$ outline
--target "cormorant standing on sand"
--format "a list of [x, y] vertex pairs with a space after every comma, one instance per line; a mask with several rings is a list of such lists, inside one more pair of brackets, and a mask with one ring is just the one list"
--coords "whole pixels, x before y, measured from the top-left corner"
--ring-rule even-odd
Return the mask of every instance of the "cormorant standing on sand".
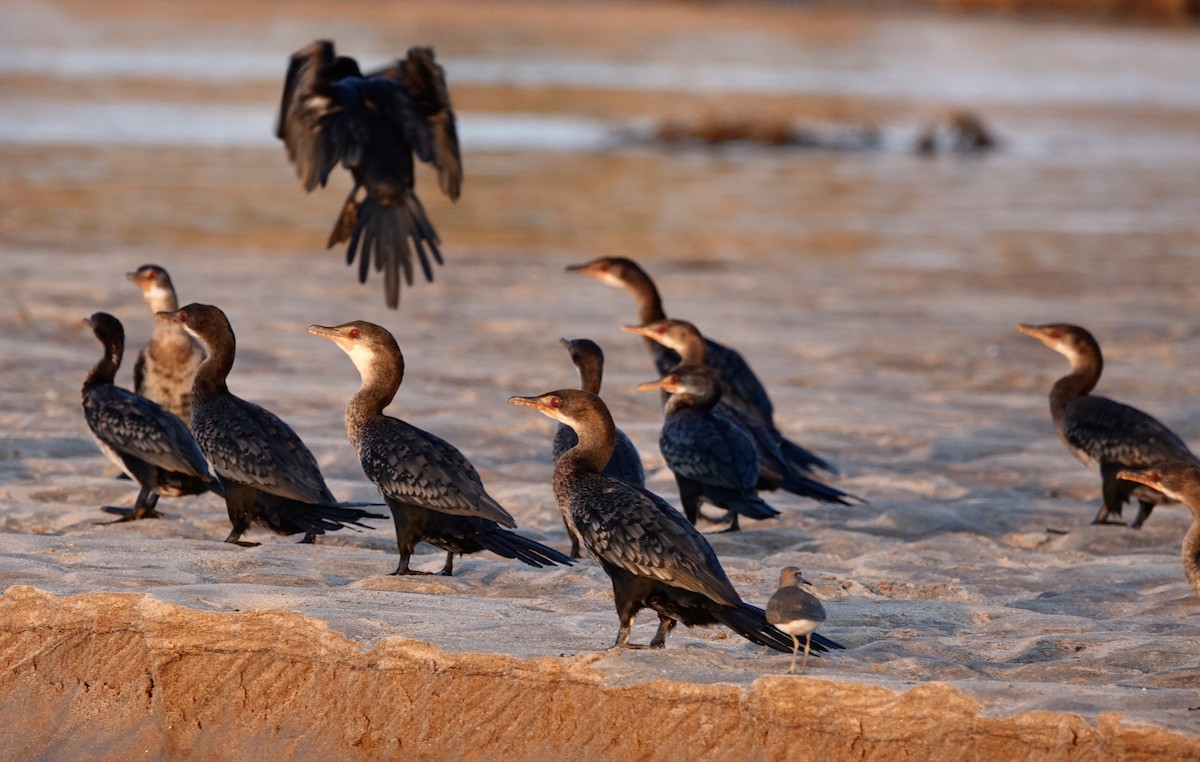
[[743, 515], [757, 520], [778, 517], [779, 512], [755, 494], [761, 466], [754, 442], [744, 430], [714, 413], [713, 408], [721, 397], [721, 383], [715, 372], [709, 366], [679, 366], [659, 381], [638, 385], [638, 391], [663, 390], [671, 395], [666, 405], [659, 443], [664, 458], [675, 476], [686, 518], [693, 525], [698, 521], [700, 501], [705, 500], [732, 513], [732, 521], [727, 531], [739, 531], [738, 516]]
[[434, 279], [430, 258], [442, 265], [438, 236], [414, 191], [414, 156], [437, 168], [440, 188], [453, 201], [459, 197], [463, 175], [455, 121], [443, 72], [430, 47], [410, 47], [406, 58], [363, 76], [355, 59], [335, 55], [333, 42], [320, 39], [292, 54], [286, 76], [276, 133], [283, 142], [306, 191], [325, 185], [330, 173], [340, 162], [352, 175], [355, 182], [329, 238], [327, 248], [348, 240], [347, 265], [359, 256], [358, 279], [365, 283], [373, 259], [375, 269], [384, 271], [387, 307], [398, 307], [401, 271], [406, 284], [412, 285], [415, 253], [427, 281]]
[[160, 494], [172, 497], [201, 494], [210, 490], [222, 494], [221, 486], [208, 470], [208, 466], [191, 434], [181, 419], [154, 402], [113, 385], [122, 359], [124, 347], [124, 329], [118, 319], [108, 313], [98, 312], [84, 320], [104, 348], [104, 355], [91, 369], [82, 387], [82, 402], [85, 419], [102, 452], [140, 485], [140, 490], [133, 508], [104, 507], [107, 512], [123, 514], [117, 522], [162, 517], [155, 507]]
[[201, 343], [208, 354], [195, 375], [191, 428], [199, 447], [212, 465], [223, 486], [232, 529], [225, 541], [243, 546], [260, 544], [239, 540], [254, 522], [282, 535], [305, 533], [302, 542], [313, 543], [316, 535], [353, 525], [368, 528], [361, 519], [387, 517], [337, 502], [325, 482], [313, 455], [292, 429], [270, 411], [230, 394], [226, 381], [235, 359], [235, 335], [224, 313], [215, 306], [193, 303], [173, 312], [159, 312], [156, 317], [179, 324]]
[[[835, 466], [782, 436], [775, 424], [773, 405], [764, 386], [745, 360], [736, 350], [702, 336], [703, 350], [702, 359], [682, 357], [676, 349], [663, 345], [647, 336], [646, 343], [660, 378], [679, 364], [708, 364], [717, 372], [726, 388], [730, 404], [741, 407], [775, 435], [788, 459], [806, 471], [816, 468], [837, 474]], [[643, 325], [666, 319], [660, 295], [653, 281], [638, 264], [626, 258], [603, 257], [581, 265], [568, 266], [567, 270], [591, 276], [607, 285], [624, 289], [632, 295], [637, 303], [639, 322]]]
[[[178, 325], [156, 319], [151, 339], [140, 351], [134, 366], [134, 392], [162, 406], [182, 419], [185, 424], [190, 423], [192, 385], [196, 370], [205, 356], [199, 344]], [[125, 275], [127, 279], [138, 286], [152, 313], [178, 310], [177, 297], [171, 279], [166, 270], [157, 265], [147, 264]]]
[[1193, 515], [1193, 520], [1180, 548], [1184, 572], [1196, 595], [1200, 597], [1200, 466], [1190, 460], [1161, 463], [1141, 471], [1120, 471], [1117, 478], [1142, 484], [1188, 506]]
[[1019, 325], [1016, 330], [1036, 338], [1068, 359], [1073, 370], [1053, 385], [1050, 395], [1050, 410], [1055, 427], [1068, 449], [1085, 465], [1099, 468], [1102, 479], [1103, 503], [1092, 524], [1125, 524], [1119, 520], [1125, 503], [1132, 495], [1139, 501], [1139, 513], [1129, 527], [1137, 530], [1150, 515], [1155, 505], [1176, 502], [1161, 492], [1118, 479], [1118, 471], [1143, 469], [1167, 461], [1200, 462], [1181, 439], [1160, 422], [1138, 409], [1090, 393], [1099, 381], [1103, 367], [1102, 351], [1092, 334], [1082, 327], [1067, 324]]
[[571, 563], [570, 559], [559, 552], [506, 529], [517, 526], [512, 516], [487, 493], [473, 465], [453, 445], [400, 419], [384, 415], [382, 411], [392, 401], [404, 378], [404, 358], [396, 341], [388, 330], [369, 322], [355, 321], [334, 327], [312, 325], [308, 332], [331, 340], [348, 355], [363, 379], [359, 390], [348, 403], [345, 415], [346, 432], [358, 455], [365, 474], [377, 486], [391, 510], [396, 529], [400, 560], [394, 575], [425, 574], [408, 568], [414, 545], [423, 540], [448, 552], [442, 575], [452, 576], [454, 555], [485, 550], [538, 567]]
[[794, 642], [791, 663], [787, 674], [794, 674], [799, 643], [798, 636], [805, 636], [804, 656], [801, 671], [806, 669], [809, 656], [812, 634], [826, 619], [826, 612], [820, 600], [799, 586], [812, 584], [803, 579], [800, 569], [793, 567], [786, 567], [781, 570], [779, 588], [770, 598], [766, 610], [766, 617], [769, 622], [790, 635]]
[[[675, 509], [655, 494], [601, 473], [613, 451], [615, 426], [605, 404], [596, 395], [580, 390], [560, 390], [533, 397], [511, 397], [508, 403], [532, 408], [575, 429], [580, 443], [562, 456], [554, 468], [553, 486], [555, 497], [577, 528], [589, 553], [611, 579], [620, 626], [614, 647], [635, 647], [628, 642], [636, 612], [648, 606], [658, 612], [660, 623], [650, 647], [663, 647], [670, 631], [678, 621], [688, 626], [723, 624], [752, 642], [786, 653], [793, 651], [791, 638], [767, 622], [763, 611], [742, 601], [705, 538]], [[816, 637], [817, 650], [842, 647], [827, 639]]]
[[[586, 339], [569, 340], [564, 338], [559, 341], [568, 351], [580, 377], [580, 389], [599, 395], [602, 381], [604, 357], [601, 348], [593, 341]], [[618, 428], [615, 432], [616, 439], [614, 453], [602, 472], [638, 487], [644, 487], [644, 469], [637, 449], [625, 433]], [[567, 451], [576, 445], [578, 440], [574, 431], [570, 426], [560, 423], [554, 436], [552, 454], [555, 463]], [[580, 541], [564, 513], [564, 524], [571, 539], [571, 558], [580, 558]]]

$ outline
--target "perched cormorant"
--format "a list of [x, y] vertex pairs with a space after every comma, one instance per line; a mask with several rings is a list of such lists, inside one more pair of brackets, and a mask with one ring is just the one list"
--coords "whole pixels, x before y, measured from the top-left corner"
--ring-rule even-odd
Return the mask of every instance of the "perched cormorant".
[[778, 517], [779, 512], [755, 494], [761, 467], [754, 442], [744, 429], [716, 414], [713, 409], [721, 397], [722, 386], [714, 370], [706, 366], [680, 366], [658, 381], [639, 385], [638, 391], [662, 390], [671, 394], [666, 406], [659, 444], [666, 463], [675, 475], [685, 516], [693, 526], [698, 519], [701, 500], [706, 501], [732, 512], [732, 523], [727, 531], [737, 531], [739, 514], [755, 519]]
[[160, 495], [172, 497], [201, 494], [208, 491], [222, 493], [221, 486], [209, 471], [208, 466], [191, 434], [181, 419], [154, 402], [114, 385], [115, 375], [120, 366], [124, 349], [124, 329], [118, 319], [108, 313], [98, 312], [84, 319], [104, 348], [104, 355], [91, 369], [82, 387], [82, 402], [85, 419], [103, 453], [139, 484], [140, 490], [133, 508], [105, 507], [108, 512], [123, 514], [120, 521], [162, 517], [154, 508]]
[[[781, 447], [788, 459], [804, 470], [816, 468], [837, 474], [835, 466], [782, 436], [775, 425], [773, 406], [764, 386], [742, 356], [736, 350], [701, 336], [704, 350], [702, 359], [682, 358], [675, 348], [661, 344], [646, 336], [646, 343], [660, 377], [680, 364], [708, 364], [716, 370], [727, 390], [730, 404], [741, 407], [779, 438]], [[639, 322], [643, 325], [666, 319], [659, 292], [651, 279], [639, 265], [626, 258], [603, 257], [581, 265], [568, 266], [567, 270], [588, 275], [608, 285], [624, 289], [632, 295], [637, 303]]]
[[798, 635], [805, 635], [804, 657], [801, 670], [806, 670], [810, 649], [812, 634], [826, 619], [826, 613], [822, 604], [817, 597], [799, 586], [812, 584], [803, 579], [800, 569], [793, 567], [784, 567], [780, 574], [780, 588], [770, 597], [766, 610], [766, 617], [769, 622], [790, 635], [793, 640], [793, 657], [787, 674], [794, 674], [797, 654], [799, 647]]
[[1193, 515], [1193, 520], [1181, 546], [1182, 562], [1185, 574], [1196, 595], [1200, 597], [1200, 466], [1191, 460], [1161, 463], [1141, 471], [1120, 471], [1117, 475], [1119, 479], [1140, 483], [1188, 506]]
[[286, 75], [276, 133], [283, 142], [306, 191], [325, 185], [330, 173], [339, 162], [353, 175], [354, 184], [329, 238], [327, 248], [348, 240], [347, 265], [359, 257], [359, 281], [365, 282], [373, 258], [375, 270], [384, 270], [386, 301], [390, 309], [398, 306], [401, 271], [407, 285], [412, 285], [415, 253], [427, 281], [434, 279], [430, 257], [442, 265], [438, 236], [414, 191], [414, 155], [437, 169], [440, 188], [453, 201], [459, 197], [463, 175], [455, 122], [442, 67], [436, 63], [432, 47], [410, 47], [406, 58], [363, 76], [355, 59], [336, 55], [332, 41], [318, 40], [292, 54]]
[[1017, 330], [1036, 338], [1068, 359], [1073, 370], [1054, 384], [1050, 394], [1050, 410], [1055, 427], [1068, 449], [1085, 465], [1099, 468], [1102, 479], [1103, 503], [1092, 524], [1125, 524], [1109, 516], [1120, 517], [1125, 503], [1132, 496], [1139, 501], [1139, 513], [1129, 527], [1139, 529], [1156, 505], [1176, 502], [1160, 492], [1123, 481], [1116, 476], [1121, 469], [1137, 470], [1168, 461], [1200, 462], [1181, 439], [1160, 422], [1140, 410], [1091, 393], [1101, 376], [1103, 360], [1099, 345], [1091, 333], [1079, 326], [1064, 324], [1029, 325], [1019, 323]]
[[448, 552], [442, 575], [452, 576], [454, 555], [485, 550], [538, 567], [572, 562], [559, 552], [506, 529], [517, 526], [512, 516], [486, 492], [477, 471], [461, 452], [438, 437], [382, 412], [392, 401], [403, 380], [405, 366], [401, 350], [391, 333], [374, 323], [355, 321], [334, 327], [312, 325], [308, 332], [331, 340], [348, 355], [361, 376], [361, 387], [348, 403], [345, 415], [346, 432], [367, 477], [377, 486], [391, 510], [396, 529], [400, 560], [394, 575], [425, 574], [408, 568], [415, 545], [423, 540]]
[[314, 456], [291, 428], [270, 411], [232, 395], [225, 383], [235, 360], [236, 338], [225, 314], [217, 307], [194, 302], [176, 311], [156, 313], [158, 318], [179, 324], [201, 343], [207, 354], [194, 379], [191, 429], [200, 448], [212, 465], [223, 486], [232, 529], [225, 542], [251, 547], [258, 544], [239, 540], [254, 522], [282, 535], [305, 533], [302, 542], [312, 543], [316, 535], [353, 525], [372, 528], [359, 522], [365, 518], [387, 518], [347, 504], [339, 504], [326, 485]]
[[[599, 395], [602, 381], [604, 357], [601, 348], [593, 341], [586, 339], [569, 340], [564, 338], [559, 341], [568, 351], [580, 377], [580, 389]], [[604, 469], [604, 473], [639, 487], [644, 487], [644, 470], [638, 451], [626, 434], [618, 428], [615, 433], [616, 441], [613, 455]], [[571, 427], [560, 423], [554, 436], [552, 454], [554, 463], [567, 451], [577, 444], [577, 436]], [[564, 523], [571, 538], [571, 558], [580, 558], [579, 539], [573, 531], [567, 517], [564, 513]]]
[[[196, 371], [205, 355], [199, 344], [178, 325], [156, 319], [151, 339], [139, 353], [134, 368], [134, 392], [157, 403], [181, 418], [185, 424], [190, 423], [192, 382]], [[163, 267], [148, 263], [125, 275], [127, 279], [139, 287], [152, 313], [178, 310], [177, 297], [170, 277]]]
[[[589, 553], [611, 579], [620, 626], [614, 647], [635, 647], [628, 642], [636, 612], [648, 607], [658, 612], [660, 623], [650, 647], [664, 647], [669, 632], [678, 621], [688, 626], [723, 624], [752, 642], [787, 653], [792, 651], [792, 638], [768, 623], [762, 610], [742, 601], [705, 538], [674, 508], [657, 495], [601, 473], [614, 448], [615, 427], [607, 407], [598, 396], [581, 390], [560, 390], [533, 397], [511, 397], [508, 403], [532, 408], [575, 429], [580, 442], [560, 458], [554, 469], [553, 486], [555, 497], [573, 523]], [[842, 647], [818, 636], [814, 638], [817, 650]]]

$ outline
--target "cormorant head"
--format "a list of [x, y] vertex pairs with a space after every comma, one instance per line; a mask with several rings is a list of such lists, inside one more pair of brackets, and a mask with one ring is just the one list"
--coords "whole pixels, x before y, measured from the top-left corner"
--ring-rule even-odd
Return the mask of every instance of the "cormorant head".
[[232, 328], [224, 312], [215, 306], [199, 303], [192, 303], [174, 311], [161, 311], [156, 313], [157, 318], [181, 325], [185, 331], [199, 341], [211, 356], [213, 347], [226, 343], [232, 345], [235, 340]]
[[639, 276], [644, 279], [648, 277], [640, 267], [630, 259], [613, 257], [602, 257], [583, 264], [575, 265], [569, 265], [566, 269], [571, 272], [576, 272], [590, 276], [608, 285], [616, 287], [622, 287]]
[[1089, 331], [1079, 326], [1068, 324], [1053, 324], [1033, 325], [1021, 323], [1015, 327], [1018, 331], [1037, 338], [1050, 348], [1066, 357], [1074, 368], [1085, 358], [1100, 358], [1100, 349], [1098, 343]]
[[331, 327], [316, 325], [309, 326], [308, 333], [331, 340], [348, 355], [358, 371], [364, 383], [368, 383], [375, 379], [381, 371], [393, 372], [398, 368], [402, 375], [404, 367], [403, 355], [393, 335], [386, 329], [376, 324], [365, 321], [352, 321], [340, 325]]
[[176, 296], [171, 279], [166, 270], [160, 266], [153, 264], [141, 265], [136, 271], [126, 273], [126, 278], [139, 287], [146, 302], [157, 311], [173, 310], [176, 306]]
[[1200, 509], [1200, 505], [1195, 504], [1200, 497], [1200, 466], [1184, 461], [1163, 462], [1151, 467], [1139, 470], [1122, 470], [1116, 475], [1120, 479], [1139, 483], [1161, 492], [1168, 497], [1187, 504], [1195, 510]]

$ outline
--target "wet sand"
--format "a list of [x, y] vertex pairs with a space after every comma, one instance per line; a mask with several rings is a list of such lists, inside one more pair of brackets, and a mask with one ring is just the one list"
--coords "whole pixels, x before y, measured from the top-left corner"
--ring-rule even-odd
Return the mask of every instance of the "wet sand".
[[[1108, 360], [1099, 392], [1151, 412], [1191, 443], [1200, 441], [1200, 334], [1191, 281], [1200, 253], [1200, 96], [1190, 78], [1200, 59], [1195, 32], [901, 17], [893, 22], [822, 12], [675, 6], [582, 10], [483, 4], [422, 6], [392, 26], [374, 23], [375, 4], [354, 5], [334, 23], [316, 5], [222, 6], [177, 28], [157, 6], [128, 3], [104, 19], [78, 4], [13, 5], [22, 33], [3, 32], [13, 50], [203, 50], [205, 40], [249, 68], [230, 86], [188, 76], [44, 74], [0, 66], [0, 93], [21, 103], [162, 102], [214, 109], [261, 108], [269, 132], [278, 83], [256, 67], [323, 33], [376, 62], [416, 41], [436, 43], [461, 114], [566, 116], [619, 126], [719, 114], [788, 115], [804, 125], [876, 125], [884, 139], [876, 151], [776, 150], [750, 146], [466, 150], [467, 183], [458, 205], [439, 197], [427, 172], [418, 190], [444, 241], [448, 264], [386, 311], [378, 280], [359, 286], [340, 252], [320, 249], [347, 184], [305, 196], [270, 133], [199, 147], [108, 138], [0, 141], [0, 260], [8, 295], [0, 306], [0, 582], [5, 590], [0, 665], [16, 671], [0, 710], [29, 730], [9, 747], [24, 755], [71, 749], [68, 728], [96, 730], [93, 682], [141, 668], [159, 682], [139, 716], [138, 687], [112, 677], [111, 706], [154, 754], [229, 752], [195, 726], [252, 722], [228, 703], [241, 679], [255, 698], [306, 716], [343, 718], [334, 686], [369, 686], [384, 654], [438, 667], [404, 678], [437, 694], [438, 674], [485, 674], [454, 691], [506, 690], [559, 718], [543, 735], [593, 753], [674, 756], [656, 702], [730, 720], [702, 747], [715, 757], [733, 754], [737, 723], [834, 753], [852, 748], [839, 718], [891, 716], [891, 725], [859, 727], [861, 747], [885, 757], [932, 749], [1061, 756], [1073, 752], [1184, 758], [1200, 734], [1200, 606], [1180, 571], [1179, 544], [1191, 518], [1183, 507], [1160, 507], [1141, 531], [1089, 525], [1099, 503], [1099, 480], [1061, 447], [1050, 422], [1045, 397], [1067, 362], [1011, 327], [1017, 322], [1077, 321], [1096, 333]], [[224, 505], [214, 497], [160, 501], [166, 520], [98, 527], [99, 505], [133, 500], [91, 441], [79, 410], [78, 387], [100, 348], [79, 319], [103, 308], [125, 321], [131, 354], [149, 335], [152, 318], [123, 274], [148, 261], [168, 267], [183, 298], [222, 305], [239, 336], [231, 390], [280, 414], [306, 439], [338, 498], [374, 498], [342, 431], [342, 410], [358, 379], [344, 355], [305, 328], [363, 318], [392, 329], [407, 357], [407, 379], [390, 411], [457, 444], [530, 537], [563, 548], [567, 541], [549, 487], [551, 422], [504, 399], [575, 384], [559, 336], [589, 336], [607, 349], [605, 398], [642, 453], [652, 489], [678, 502], [657, 447], [656, 399], [633, 389], [654, 374], [640, 341], [617, 330], [637, 317], [627, 295], [564, 271], [565, 265], [604, 255], [633, 256], [657, 279], [668, 311], [741, 350], [771, 390], [781, 429], [842, 467], [836, 485], [871, 502], [834, 509], [771, 494], [781, 518], [710, 538], [742, 596], [763, 606], [783, 565], [801, 566], [831, 615], [823, 632], [850, 649], [812, 662], [807, 678], [782, 679], [789, 657], [764, 651], [723, 630], [677, 630], [664, 652], [605, 652], [617, 632], [608, 581], [594, 564], [540, 571], [484, 554], [459, 560], [452, 579], [396, 579], [393, 529], [329, 535], [312, 548], [254, 530], [259, 549], [227, 547]], [[851, 82], [856, 66], [875, 71], [880, 49], [932, 76], [930, 96], [917, 81], [895, 93], [775, 92], [762, 84], [728, 98], [718, 91], [484, 81], [455, 86], [454, 61], [537, 59], [682, 64], [709, 59], [770, 68], [811, 64], [816, 82]], [[425, 704], [394, 711], [424, 723], [383, 733], [354, 752], [310, 728], [252, 737], [290, 756], [312, 755], [305, 732], [349, 754], [419, 752], [521, 758], [497, 729], [475, 736]], [[927, 121], [962, 106], [980, 112], [1003, 140], [987, 156], [913, 156], [910, 143]], [[225, 648], [295, 664], [307, 652], [360, 671], [313, 677], [332, 698], [304, 700], [305, 680], [271, 690], [271, 667], [225, 660], [218, 680], [199, 657]], [[581, 734], [586, 712], [542, 701], [558, 683], [628, 693], [612, 706], [580, 688], [574, 699], [617, 713], [633, 748]], [[1006, 48], [1062, 40], [1046, 73]], [[887, 715], [897, 701], [929, 711], [956, 706], [943, 734], [930, 733], [918, 710]], [[73, 707], [58, 730], [43, 719], [59, 700]], [[443, 555], [423, 545], [414, 565], [439, 569]], [[654, 617], [644, 613], [633, 638], [648, 642]], [[930, 43], [905, 48], [895, 23]], [[103, 631], [121, 648], [83, 647]], [[824, 60], [796, 42], [828, 41]], [[130, 751], [135, 743], [107, 736], [106, 748]], [[979, 82], [979, 99], [949, 96]], [[1052, 731], [1022, 734], [1034, 717]]]

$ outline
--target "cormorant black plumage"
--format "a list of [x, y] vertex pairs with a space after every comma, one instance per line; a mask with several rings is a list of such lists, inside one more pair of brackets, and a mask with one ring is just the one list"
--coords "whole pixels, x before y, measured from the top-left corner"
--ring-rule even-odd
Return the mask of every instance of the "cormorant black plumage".
[[334, 327], [312, 325], [308, 332], [331, 340], [346, 352], [360, 373], [362, 385], [346, 406], [345, 423], [348, 437], [357, 452], [365, 474], [378, 488], [390, 508], [395, 522], [400, 559], [394, 574], [422, 574], [408, 567], [415, 544], [423, 540], [448, 552], [442, 575], [452, 575], [454, 555], [489, 550], [504, 557], [513, 558], [535, 567], [572, 563], [568, 556], [507, 529], [517, 526], [511, 515], [486, 492], [475, 468], [454, 446], [436, 436], [381, 412], [391, 403], [404, 378], [404, 357], [392, 334], [380, 326], [361, 320]]
[[[178, 325], [156, 319], [151, 339], [140, 351], [134, 366], [134, 391], [180, 417], [186, 425], [190, 422], [192, 384], [196, 370], [205, 356], [199, 344]], [[178, 306], [176, 292], [167, 271], [158, 265], [146, 264], [125, 275], [127, 279], [138, 286], [152, 313], [177, 310]]]
[[193, 390], [192, 431], [199, 446], [212, 465], [225, 490], [225, 498], [232, 529], [225, 541], [245, 546], [258, 544], [239, 540], [254, 522], [282, 535], [305, 533], [302, 542], [313, 542], [316, 535], [353, 525], [371, 528], [359, 522], [366, 518], [386, 518], [349, 504], [339, 504], [326, 485], [315, 458], [295, 432], [269, 410], [231, 394], [225, 382], [235, 360], [236, 338], [225, 314], [215, 306], [193, 303], [173, 312], [161, 312], [156, 316], [179, 324], [201, 343], [208, 354], [196, 373]]
[[455, 122], [443, 71], [430, 47], [410, 47], [406, 58], [363, 76], [355, 59], [336, 55], [332, 41], [318, 40], [292, 54], [286, 76], [276, 133], [283, 142], [306, 191], [325, 185], [329, 174], [339, 162], [353, 174], [354, 183], [327, 243], [328, 248], [348, 240], [347, 265], [359, 257], [359, 282], [365, 282], [373, 259], [375, 270], [384, 270], [386, 303], [391, 309], [398, 307], [401, 272], [407, 285], [412, 285], [415, 253], [427, 281], [433, 280], [432, 260], [442, 264], [438, 237], [414, 190], [414, 156], [436, 167], [441, 189], [451, 200], [458, 200], [463, 174]]
[[1103, 503], [1092, 524], [1125, 524], [1119, 520], [1124, 505], [1131, 496], [1139, 501], [1139, 513], [1129, 527], [1139, 529], [1156, 505], [1176, 502], [1159, 491], [1116, 477], [1122, 469], [1143, 469], [1165, 461], [1200, 462], [1181, 439], [1158, 420], [1135, 408], [1091, 393], [1099, 380], [1103, 369], [1103, 357], [1098, 343], [1090, 332], [1079, 326], [1064, 324], [1029, 325], [1019, 324], [1017, 330], [1032, 336], [1066, 357], [1073, 370], [1054, 384], [1050, 394], [1050, 410], [1055, 427], [1068, 449], [1085, 465], [1099, 468], [1102, 481]]
[[738, 515], [761, 520], [778, 516], [779, 512], [756, 495], [760, 465], [755, 443], [742, 428], [715, 413], [714, 409], [722, 395], [721, 383], [715, 372], [707, 366], [679, 366], [659, 381], [639, 385], [639, 391], [662, 390], [671, 394], [665, 409], [659, 443], [662, 454], [675, 476], [685, 516], [692, 525], [698, 520], [701, 501], [706, 501], [733, 513], [729, 531], [738, 531]]
[[[636, 613], [647, 606], [659, 614], [660, 626], [649, 646], [662, 647], [677, 621], [689, 626], [723, 624], [751, 641], [789, 654], [792, 650], [792, 638], [766, 622], [764, 611], [741, 600], [707, 541], [677, 510], [655, 494], [601, 473], [614, 448], [615, 427], [605, 404], [596, 395], [580, 390], [559, 390], [536, 397], [510, 397], [509, 403], [533, 408], [575, 429], [580, 442], [561, 457], [555, 467], [553, 483], [555, 497], [573, 523], [589, 553], [611, 579], [620, 626], [614, 647], [635, 647], [628, 642]], [[841, 647], [826, 638], [816, 638], [817, 649]]]
[[[580, 377], [580, 388], [598, 395], [602, 384], [604, 356], [600, 347], [593, 341], [586, 339], [569, 340], [564, 338], [559, 341], [568, 351]], [[644, 487], [644, 470], [639, 453], [629, 437], [618, 428], [615, 433], [616, 439], [614, 453], [602, 472], [638, 487]], [[571, 427], [560, 423], [555, 433], [552, 449], [553, 461], [557, 462], [561, 455], [576, 445], [579, 440]], [[571, 558], [580, 558], [579, 539], [573, 532], [568, 518], [564, 515], [564, 523], [571, 538]]]
[[[716, 370], [726, 388], [728, 403], [743, 410], [772, 432], [779, 440], [781, 449], [789, 460], [804, 471], [819, 469], [836, 474], [838, 469], [826, 460], [782, 436], [774, 422], [774, 408], [765, 387], [742, 356], [735, 350], [702, 335], [703, 355], [701, 359], [682, 357], [677, 350], [646, 337], [645, 341], [660, 376], [664, 375], [679, 364], [708, 364]], [[568, 266], [568, 270], [589, 275], [608, 285], [624, 289], [633, 296], [637, 304], [640, 325], [645, 325], [666, 319], [660, 295], [653, 281], [638, 264], [626, 258], [603, 257], [581, 265]]]
[[104, 348], [104, 354], [88, 374], [82, 388], [82, 402], [85, 419], [103, 453], [139, 484], [140, 491], [132, 509], [105, 507], [108, 511], [122, 514], [121, 521], [161, 517], [155, 508], [159, 495], [173, 497], [222, 491], [187, 427], [180, 418], [152, 401], [114, 385], [115, 376], [122, 360], [124, 348], [124, 329], [118, 319], [108, 313], [98, 312], [85, 320]]

